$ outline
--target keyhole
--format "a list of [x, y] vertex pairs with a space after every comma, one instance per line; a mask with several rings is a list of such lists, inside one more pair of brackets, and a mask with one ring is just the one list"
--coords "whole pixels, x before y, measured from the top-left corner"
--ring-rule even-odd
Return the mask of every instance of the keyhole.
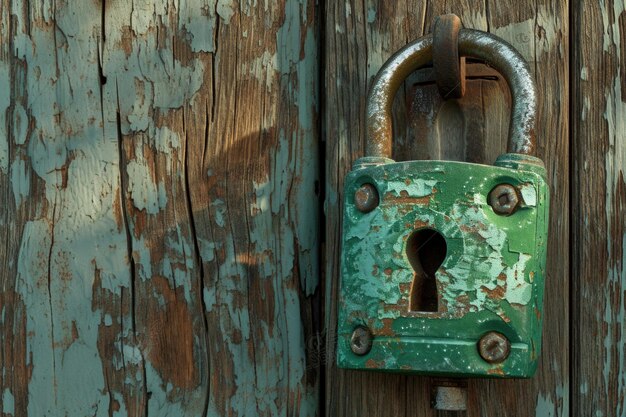
[[431, 229], [421, 229], [414, 232], [408, 239], [406, 250], [409, 261], [414, 270], [414, 278], [411, 286], [410, 293], [409, 311], [420, 312], [438, 312], [438, 299], [435, 273], [443, 262], [446, 256], [447, 248], [446, 242], [443, 236], [435, 230]]

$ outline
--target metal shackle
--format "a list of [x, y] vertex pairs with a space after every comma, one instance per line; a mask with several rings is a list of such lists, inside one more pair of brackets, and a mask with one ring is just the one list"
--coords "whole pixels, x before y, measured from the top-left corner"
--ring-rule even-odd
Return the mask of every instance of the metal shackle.
[[[533, 154], [535, 146], [536, 88], [527, 63], [517, 50], [503, 39], [486, 32], [469, 29], [460, 29], [458, 37], [459, 55], [476, 58], [484, 61], [503, 75], [509, 86], [512, 98], [512, 105], [509, 129], [508, 152], [529, 155]], [[366, 113], [366, 156], [391, 158], [392, 144], [392, 110], [393, 100], [398, 89], [410, 73], [428, 64], [432, 60], [433, 44], [433, 35], [428, 34], [399, 50], [385, 63], [375, 78], [368, 95]]]

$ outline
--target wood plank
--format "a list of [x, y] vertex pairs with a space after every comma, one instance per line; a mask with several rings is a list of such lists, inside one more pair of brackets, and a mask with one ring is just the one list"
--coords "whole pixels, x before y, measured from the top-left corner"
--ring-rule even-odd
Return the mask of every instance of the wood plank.
[[626, 414], [626, 380], [624, 335], [626, 331], [625, 313], [626, 309], [626, 187], [624, 175], [626, 164], [626, 131], [624, 123], [626, 119], [625, 57], [626, 5], [622, 0], [601, 2], [575, 2], [573, 10], [573, 58], [572, 81], [574, 93], [572, 111], [573, 180], [572, 211], [574, 246], [572, 314], [573, 330], [573, 350], [572, 403], [575, 416], [622, 416]]
[[314, 329], [317, 301], [313, 296], [318, 284], [318, 187], [317, 72], [317, 18], [314, 1], [288, 1], [237, 7], [228, 24], [222, 20], [219, 25], [214, 59], [212, 63], [214, 84], [211, 90], [199, 96], [186, 113], [186, 125], [198, 140], [189, 142], [189, 164], [192, 210], [204, 272], [204, 301], [207, 313], [210, 366], [213, 370], [210, 388], [209, 415], [317, 415], [319, 369], [309, 364], [305, 348], [318, 332]]
[[317, 13], [314, 0], [278, 0], [251, 5], [219, 0], [133, 1], [2, 1], [0, 9], [0, 184], [5, 203], [0, 207], [0, 229], [5, 238], [0, 250], [0, 413], [18, 416], [69, 415], [253, 415], [274, 416], [317, 415], [319, 371], [307, 356], [307, 342], [316, 338], [318, 259], [318, 51]]
[[[469, 416], [563, 416], [569, 413], [569, 366], [567, 349], [569, 341], [567, 303], [569, 290], [568, 201], [568, 132], [567, 128], [568, 90], [566, 81], [568, 76], [567, 3], [541, 2], [531, 5], [525, 2], [464, 1], [451, 4], [443, 2], [402, 1], [391, 4], [349, 2], [329, 5], [326, 24], [326, 83], [328, 87], [326, 104], [327, 212], [326, 242], [327, 270], [327, 328], [330, 336], [335, 333], [335, 305], [338, 277], [341, 207], [343, 178], [356, 158], [363, 155], [364, 139], [362, 126], [367, 87], [386, 58], [409, 41], [428, 31], [433, 18], [442, 13], [457, 13], [466, 26], [496, 33], [518, 48], [533, 67], [539, 90], [538, 154], [546, 163], [551, 184], [553, 215], [551, 219], [545, 306], [544, 349], [538, 373], [533, 380], [502, 381], [472, 380], [469, 387]], [[389, 375], [336, 369], [332, 362], [327, 366], [326, 412], [333, 416], [360, 415], [437, 415], [430, 407], [430, 379], [422, 377]], [[420, 156], [411, 141], [416, 140], [408, 127], [405, 104], [411, 83], [410, 79], [395, 100], [395, 158], [408, 159]], [[503, 112], [490, 113], [489, 130], [498, 131], [508, 122], [508, 115]], [[333, 349], [333, 338], [329, 337], [328, 350]]]

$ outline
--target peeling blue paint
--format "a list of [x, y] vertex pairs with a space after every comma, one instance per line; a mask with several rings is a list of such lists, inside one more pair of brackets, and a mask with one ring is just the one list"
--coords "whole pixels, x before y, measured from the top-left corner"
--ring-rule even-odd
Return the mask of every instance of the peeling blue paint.
[[13, 163], [11, 166], [11, 182], [16, 206], [20, 206], [22, 202], [29, 197], [30, 191], [30, 170], [26, 166], [24, 159], [18, 158]]
[[6, 388], [3, 393], [2, 398], [3, 410], [2, 408], [3, 413], [4, 413], [10, 416], [13, 416], [15, 412], [15, 404], [14, 397], [9, 388]]
[[[7, 140], [0, 140], [0, 172], [4, 174], [8, 173], [9, 163], [9, 146], [7, 126], [7, 111], [11, 103], [11, 90], [7, 87], [0, 89], [0, 138], [7, 138]], [[3, 60], [0, 60], [0, 83], [5, 86], [8, 86], [10, 82], [10, 68], [7, 62]]]
[[214, 5], [214, 1], [202, 3], [201, 2], [189, 0], [180, 0], [178, 5], [180, 14], [179, 27], [185, 30], [190, 37], [190, 45], [193, 52], [215, 52], [215, 37], [214, 33], [216, 28], [216, 14]]
[[213, 199], [215, 200], [211, 201], [210, 205], [215, 208], [215, 223], [220, 227], [224, 227], [225, 224], [226, 206], [224, 201], [220, 199]]
[[216, 9], [218, 15], [223, 19], [225, 24], [229, 24], [232, 17], [235, 13], [235, 9], [236, 5], [232, 0], [217, 0], [217, 4]]
[[130, 161], [126, 168], [129, 181], [129, 190], [134, 206], [140, 210], [145, 210], [149, 214], [156, 214], [161, 210], [165, 208], [167, 204], [167, 197], [165, 193], [165, 188], [162, 183], [156, 184], [152, 181], [152, 175], [149, 167], [143, 163], [139, 163], [135, 161]]
[[556, 417], [555, 410], [555, 404], [554, 404], [551, 396], [545, 396], [540, 393], [537, 398], [537, 403], [535, 409], [535, 417]]
[[[120, 299], [129, 300], [137, 288], [148, 288], [155, 276], [163, 277], [187, 306], [197, 302], [191, 282], [195, 248], [182, 221], [159, 237], [159, 248], [138, 230], [145, 214], [149, 222], [172, 214], [178, 195], [169, 193], [170, 180], [182, 183], [184, 152], [181, 135], [162, 123], [171, 111], [189, 105], [209, 78], [205, 75], [206, 54], [187, 56], [186, 62], [177, 61], [169, 19], [178, 13], [177, 23], [192, 52], [216, 52], [215, 38], [216, 22], [232, 25], [239, 5], [229, 0], [194, 2], [182, 0], [178, 4], [122, 2], [105, 11], [105, 24], [89, 2], [33, 4], [27, 15], [14, 3], [14, 55], [25, 62], [26, 103], [12, 103], [10, 89], [0, 90], [0, 137], [12, 136], [23, 154], [10, 161], [7, 141], [0, 141], [0, 171], [10, 174], [12, 191], [17, 205], [31, 198], [39, 203], [37, 217], [26, 222], [18, 256], [17, 292], [26, 303], [27, 360], [33, 371], [28, 385], [29, 415], [127, 415], [132, 404], [125, 404], [126, 393], [139, 389], [153, 393], [147, 402], [149, 415], [201, 415], [203, 410], [185, 408], [189, 402], [204, 408], [201, 388], [185, 392], [165, 378], [150, 359], [152, 346], [139, 319], [136, 326]], [[317, 287], [317, 206], [315, 192], [317, 165], [308, 153], [316, 153], [318, 99], [309, 92], [317, 90], [317, 46], [313, 30], [301, 33], [309, 3], [290, 1], [283, 31], [283, 48], [270, 56], [278, 68], [268, 73], [269, 89], [284, 85], [298, 123], [281, 127], [280, 149], [267, 179], [258, 183], [259, 213], [252, 214], [254, 251], [237, 248], [231, 233], [219, 241], [199, 240], [198, 247], [203, 262], [215, 262], [219, 250], [227, 254], [219, 269], [219, 291], [209, 284], [202, 291], [207, 311], [224, 308], [228, 318], [210, 325], [221, 326], [227, 340], [224, 349], [232, 353], [237, 380], [232, 405], [242, 415], [281, 414], [283, 390], [296, 390], [301, 415], [312, 415], [318, 406], [315, 390], [305, 379], [304, 336], [300, 316], [301, 289], [286, 287], [294, 277], [297, 257], [302, 289], [311, 295]], [[246, 285], [248, 269], [257, 267], [269, 285], [258, 294], [273, 303], [272, 323], [260, 322], [235, 298]], [[231, 224], [225, 200], [216, 199], [201, 209], [212, 211], [219, 229]], [[113, 357], [103, 363], [100, 353], [102, 343], [113, 343]], [[172, 302], [156, 292], [147, 295], [158, 308]], [[166, 172], [155, 172], [153, 156], [167, 159]], [[0, 62], [0, 80], [9, 80], [9, 66]], [[125, 383], [123, 391], [112, 383], [111, 371]], [[96, 293], [121, 310], [104, 310], [108, 302], [94, 299]], [[269, 355], [250, 355], [250, 346]], [[120, 327], [119, 335], [98, 339]], [[220, 414], [209, 401], [208, 414]], [[11, 404], [4, 392], [4, 412]], [[233, 328], [241, 331], [241, 338], [231, 335]], [[137, 279], [130, 274], [133, 260]], [[45, 195], [31, 196], [42, 188]], [[3, 131], [12, 124], [13, 132]]]

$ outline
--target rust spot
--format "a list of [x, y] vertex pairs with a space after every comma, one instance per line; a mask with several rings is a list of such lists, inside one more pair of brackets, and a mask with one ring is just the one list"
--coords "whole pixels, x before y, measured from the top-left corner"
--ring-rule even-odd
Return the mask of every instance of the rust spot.
[[383, 327], [377, 331], [377, 334], [383, 336], [395, 336], [396, 334], [394, 330], [392, 329], [392, 325], [394, 321], [393, 319], [385, 318], [380, 320], [381, 323], [382, 321]]
[[402, 204], [411, 205], [429, 205], [432, 196], [420, 197], [410, 197], [406, 191], [402, 190], [400, 193], [400, 196], [396, 196], [391, 193], [386, 193], [383, 198], [383, 202], [395, 205], [404, 205]]
[[386, 268], [384, 271], [385, 275], [390, 276], [391, 276], [393, 271], [392, 270], [391, 268]]
[[505, 295], [505, 288], [501, 286], [498, 286], [492, 290], [489, 289], [484, 286], [481, 286], [481, 291], [486, 294], [489, 298], [497, 300], [503, 299]]
[[493, 375], [497, 375], [504, 376], [505, 374], [505, 372], [500, 368], [492, 368], [487, 371], [488, 374]]
[[499, 311], [497, 314], [503, 321], [507, 323], [511, 322], [511, 320], [503, 311]]
[[195, 386], [197, 378], [197, 369], [194, 362], [193, 341], [194, 334], [191, 315], [188, 309], [183, 288], [172, 289], [167, 279], [156, 275], [150, 281], [152, 290], [165, 301], [161, 304], [156, 298], [151, 298], [146, 307], [147, 311], [148, 339], [144, 341], [149, 360], [164, 380], [172, 383], [176, 388], [190, 388]]
[[423, 221], [418, 219], [419, 220], [415, 220], [413, 224], [413, 228], [418, 229], [428, 227], [430, 227], [430, 223], [426, 222]]
[[373, 359], [369, 359], [365, 364], [365, 367], [369, 369], [374, 369], [383, 368], [384, 366], [384, 361], [377, 361]]
[[469, 295], [467, 294], [462, 294], [456, 297], [456, 299], [457, 305], [460, 307], [465, 307], [469, 306], [470, 302]]
[[405, 295], [409, 294], [412, 284], [411, 282], [402, 282], [404, 283], [399, 283], [399, 287], [401, 294]]

